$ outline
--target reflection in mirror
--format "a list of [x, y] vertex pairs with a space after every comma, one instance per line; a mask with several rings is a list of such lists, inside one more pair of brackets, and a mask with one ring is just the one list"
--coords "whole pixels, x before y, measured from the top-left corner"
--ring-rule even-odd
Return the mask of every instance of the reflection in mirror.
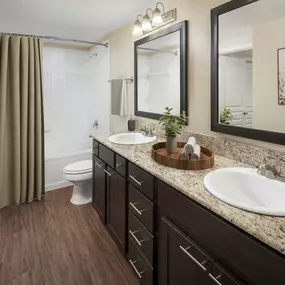
[[135, 53], [135, 115], [158, 120], [165, 113], [165, 107], [173, 108], [173, 114], [178, 114], [185, 112], [188, 116], [188, 106], [187, 102], [188, 96], [188, 49], [187, 30], [188, 28], [187, 21], [183, 21], [139, 40], [134, 43]]
[[137, 47], [138, 61], [138, 110], [158, 114], [163, 114], [165, 107], [169, 107], [173, 108], [173, 112], [177, 114], [180, 113], [180, 31], [175, 32], [143, 44]]
[[258, 1], [226, 13], [219, 16], [219, 93], [218, 101], [219, 109], [219, 123], [240, 127], [285, 133], [285, 30], [285, 0], [260, 0]]

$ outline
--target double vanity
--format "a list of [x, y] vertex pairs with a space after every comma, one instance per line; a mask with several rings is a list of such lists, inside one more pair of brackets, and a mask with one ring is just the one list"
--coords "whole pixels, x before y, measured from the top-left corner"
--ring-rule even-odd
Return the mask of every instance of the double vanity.
[[[150, 129], [141, 134], [122, 134], [110, 136], [95, 135], [93, 149], [93, 203], [100, 217], [143, 285], [229, 285], [238, 284], [261, 285], [285, 285], [285, 183], [273, 179], [281, 170], [280, 161], [284, 160], [284, 154], [268, 149], [255, 148], [219, 138], [196, 133], [199, 144], [215, 152], [215, 163], [212, 169], [197, 171], [172, 169], [158, 164], [151, 158], [151, 143], [156, 139]], [[285, 79], [285, 61], [283, 56], [275, 56], [285, 54], [284, 44], [279, 41], [285, 34], [281, 31], [284, 24], [279, 22], [284, 1], [238, 0], [226, 3], [211, 10], [211, 131], [277, 144], [285, 146], [284, 111], [284, 91], [281, 87]], [[193, 95], [188, 96], [188, 69], [194, 70], [192, 86], [206, 84], [194, 63], [190, 69], [188, 63], [189, 50], [188, 45], [188, 21], [183, 21], [134, 41], [134, 110], [139, 122], [142, 117], [159, 120], [168, 105], [175, 114], [185, 113], [196, 130], [208, 119], [206, 97], [199, 104], [197, 99], [206, 95], [192, 87]], [[255, 166], [265, 156], [271, 156], [270, 165], [264, 160], [258, 169], [218, 155], [228, 156]], [[195, 111], [189, 114], [188, 106]], [[269, 40], [264, 45], [264, 37]]]
[[[285, 251], [284, 247], [285, 226], [283, 218], [258, 215], [227, 205], [216, 198], [206, 190], [203, 181], [207, 173], [215, 173], [216, 169], [246, 166], [224, 157], [216, 156], [214, 168], [210, 170], [196, 171], [188, 171], [173, 169], [157, 164], [151, 157], [151, 144], [126, 145], [111, 143], [108, 139], [109, 135], [95, 135], [93, 143], [93, 204], [104, 224], [140, 280], [140, 284], [174, 285], [195, 284], [199, 285], [216, 284], [236, 284], [277, 285], [285, 284]], [[215, 175], [207, 182], [212, 185], [216, 183]], [[221, 187], [224, 187], [222, 183], [227, 183], [226, 179], [220, 179]], [[219, 175], [226, 175], [222, 171]]]

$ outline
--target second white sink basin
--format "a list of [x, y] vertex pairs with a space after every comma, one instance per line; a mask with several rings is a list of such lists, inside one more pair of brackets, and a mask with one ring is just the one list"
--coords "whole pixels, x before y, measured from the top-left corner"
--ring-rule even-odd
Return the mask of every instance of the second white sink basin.
[[236, 207], [252, 212], [274, 216], [285, 216], [285, 183], [278, 181], [269, 179], [258, 174], [256, 169], [244, 168], [225, 168], [213, 171], [206, 175], [204, 179], [204, 184], [207, 190], [213, 195], [222, 201]]
[[145, 136], [141, 133], [123, 133], [119, 134], [113, 135], [108, 138], [109, 141], [113, 143], [127, 145], [131, 145], [144, 144], [153, 142], [158, 138], [155, 136], [149, 137]]

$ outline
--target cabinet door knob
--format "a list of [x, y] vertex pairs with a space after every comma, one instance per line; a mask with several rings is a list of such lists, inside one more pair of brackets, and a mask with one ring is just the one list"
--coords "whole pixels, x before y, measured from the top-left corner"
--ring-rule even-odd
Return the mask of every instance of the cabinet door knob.
[[102, 166], [104, 165], [102, 165], [97, 162], [94, 163], [100, 168], [104, 167]]
[[180, 245], [180, 249], [191, 259], [203, 270], [206, 271], [206, 268], [202, 265], [203, 264], [205, 264], [206, 260], [201, 263], [195, 258], [186, 250], [188, 250], [192, 247], [189, 246], [188, 248], [185, 248]]
[[209, 272], [209, 276], [217, 285], [221, 285], [223, 284], [219, 282], [218, 279], [221, 278], [222, 275], [220, 274], [219, 276], [215, 277], [211, 274]]
[[135, 205], [139, 203], [135, 203], [129, 202], [130, 206], [140, 215], [142, 215], [144, 211], [147, 211], [145, 210], [139, 210]]
[[104, 172], [110, 177], [114, 175], [116, 173], [109, 173], [108, 171], [104, 169]]
[[144, 271], [139, 272], [135, 265], [135, 263], [139, 262], [141, 260], [132, 261], [130, 258], [129, 261], [132, 267], [136, 273], [140, 280], [141, 278], [142, 280], [142, 274], [146, 272], [146, 270]]
[[138, 240], [138, 239], [135, 235], [135, 233], [140, 232], [139, 230], [132, 232], [130, 229], [129, 231], [130, 235], [131, 235], [138, 245], [141, 247], [143, 242], [145, 242], [145, 240]]
[[143, 182], [144, 181], [141, 182], [137, 180], [134, 176], [130, 175], [129, 176], [134, 182], [140, 186], [142, 186]]

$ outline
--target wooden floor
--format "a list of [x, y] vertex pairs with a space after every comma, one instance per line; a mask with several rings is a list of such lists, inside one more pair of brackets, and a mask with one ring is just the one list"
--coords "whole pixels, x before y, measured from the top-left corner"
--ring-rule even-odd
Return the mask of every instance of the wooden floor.
[[97, 285], [123, 285], [128, 284], [135, 285], [139, 284], [130, 268], [109, 236], [105, 228], [101, 223], [92, 205], [75, 206], [69, 203], [72, 188], [66, 188], [48, 192], [44, 201], [27, 204], [16, 207], [6, 207], [0, 211], [0, 285], [73, 285], [77, 284], [84, 285], [92, 284]]

